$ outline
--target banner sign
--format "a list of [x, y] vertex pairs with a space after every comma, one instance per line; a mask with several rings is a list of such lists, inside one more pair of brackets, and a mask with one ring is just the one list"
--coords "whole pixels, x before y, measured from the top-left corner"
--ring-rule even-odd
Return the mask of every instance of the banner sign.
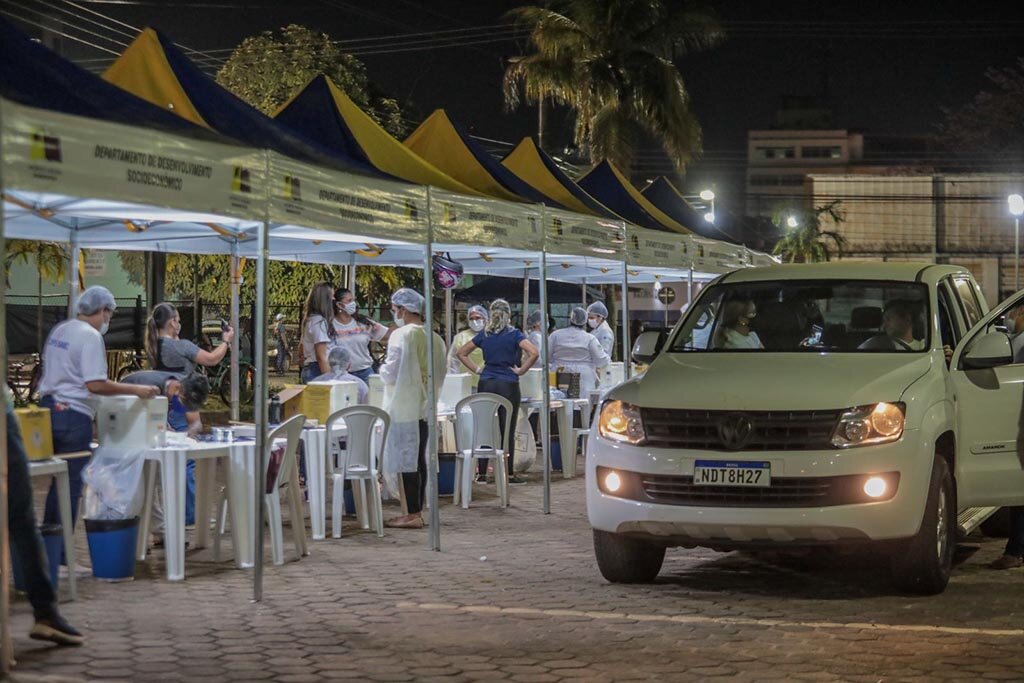
[[549, 208], [545, 210], [545, 249], [547, 253], [596, 257], [618, 261], [625, 261], [626, 251], [624, 227], [622, 223]]
[[[265, 159], [263, 152], [140, 128], [32, 108], [2, 99], [2, 142], [5, 186], [9, 189], [50, 193], [80, 198], [113, 200], [244, 219], [262, 218], [264, 205], [263, 182]], [[125, 217], [132, 217], [129, 209]]]
[[467, 244], [538, 252], [544, 247], [540, 224], [540, 212], [529, 205], [466, 196], [431, 188], [431, 213], [434, 242], [442, 244]]
[[686, 235], [651, 230], [627, 225], [627, 261], [630, 265], [675, 268], [680, 270], [689, 268], [690, 264], [689, 250], [690, 240]]
[[425, 243], [427, 235], [427, 205], [425, 188], [418, 186], [362, 176], [306, 164], [271, 152], [270, 189], [270, 218], [272, 223], [319, 229], [367, 238], [391, 239], [420, 244]]

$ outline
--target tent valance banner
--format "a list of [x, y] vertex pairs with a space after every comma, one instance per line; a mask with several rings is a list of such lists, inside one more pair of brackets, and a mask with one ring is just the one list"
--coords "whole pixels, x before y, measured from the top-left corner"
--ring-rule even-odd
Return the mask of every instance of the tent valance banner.
[[689, 251], [690, 240], [687, 236], [659, 231], [649, 230], [628, 225], [627, 232], [627, 260], [630, 266], [644, 266], [678, 268], [688, 268], [691, 260]]
[[469, 197], [431, 188], [431, 213], [434, 241], [438, 243], [469, 244], [539, 252], [543, 247], [543, 238], [540, 226], [540, 211], [527, 205]]
[[545, 249], [548, 253], [594, 257], [615, 261], [625, 261], [625, 223], [585, 216], [567, 211], [547, 209], [544, 216], [545, 242]]
[[692, 238], [694, 243], [693, 258], [695, 268], [704, 272], [725, 272], [740, 268], [749, 267], [751, 263], [747, 251], [744, 247], [702, 238]]
[[293, 225], [372, 238], [392, 239], [405, 242], [423, 244], [427, 238], [427, 192], [423, 187], [351, 174], [302, 163], [276, 153], [270, 153], [269, 194], [269, 213], [271, 222], [280, 225]]
[[230, 216], [250, 220], [260, 218], [264, 209], [265, 157], [262, 151], [203, 141], [156, 131], [37, 109], [0, 99], [3, 145], [4, 182], [6, 188], [79, 197], [100, 198]]

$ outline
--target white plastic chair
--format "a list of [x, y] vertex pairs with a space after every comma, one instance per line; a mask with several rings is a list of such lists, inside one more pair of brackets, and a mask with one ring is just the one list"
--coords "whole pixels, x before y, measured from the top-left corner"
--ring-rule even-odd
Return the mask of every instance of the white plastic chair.
[[[472, 494], [472, 489], [477, 459], [495, 460], [495, 479], [502, 507], [509, 507], [507, 455], [511, 429], [500, 429], [499, 408], [505, 408], [506, 426], [510, 423], [513, 407], [506, 398], [490, 393], [478, 393], [462, 399], [456, 406], [456, 464], [455, 469], [454, 504], [461, 504], [464, 509], [468, 509]], [[472, 423], [468, 444], [464, 434], [466, 430], [458, 428], [458, 422], [466, 419], [465, 411], [470, 412]]]
[[[378, 470], [390, 424], [389, 415], [379, 408], [362, 405], [348, 407], [334, 413], [328, 419], [326, 425], [326, 436], [328, 444], [328, 455], [338, 454], [338, 467], [333, 471], [332, 534], [334, 538], [341, 538], [345, 480], [352, 481], [354, 500], [363, 520], [375, 529], [379, 537], [383, 537], [383, 518], [381, 492], [378, 483]], [[347, 432], [345, 450], [340, 449], [338, 437], [333, 433], [339, 422], [344, 422]], [[382, 422], [382, 429], [378, 439], [373, 436], [378, 422]], [[361, 495], [356, 495], [357, 484]]]
[[[302, 430], [306, 420], [304, 415], [298, 414], [276, 427], [267, 435], [262, 461], [263, 472], [267, 472], [277, 441], [284, 439], [286, 443], [280, 466], [273, 480], [268, 479], [266, 488], [272, 492], [264, 495], [266, 517], [269, 528], [273, 563], [281, 566], [284, 562], [283, 539], [283, 522], [280, 492], [286, 488], [290, 513], [290, 522], [295, 538], [296, 553], [299, 559], [308, 554], [305, 535], [305, 520], [297, 477], [297, 452]], [[215, 562], [220, 560], [220, 540], [224, 532], [228, 509], [225, 500], [218, 505], [221, 512], [215, 535]], [[261, 548], [256, 548], [255, 552], [262, 552]]]

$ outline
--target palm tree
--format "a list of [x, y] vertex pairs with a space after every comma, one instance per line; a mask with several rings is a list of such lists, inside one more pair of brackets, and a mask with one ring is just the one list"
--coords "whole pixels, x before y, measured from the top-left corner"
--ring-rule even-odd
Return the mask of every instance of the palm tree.
[[806, 263], [828, 261], [835, 255], [841, 258], [847, 243], [846, 239], [837, 229], [822, 229], [829, 224], [837, 228], [845, 219], [845, 215], [839, 207], [841, 200], [836, 200], [826, 205], [818, 207], [813, 210], [786, 214], [785, 227], [781, 215], [776, 217], [775, 224], [785, 230], [785, 235], [774, 245], [773, 254], [782, 256], [784, 261], [791, 263]]
[[635, 149], [645, 133], [658, 139], [670, 159], [680, 168], [702, 150], [702, 134], [681, 75], [672, 60], [679, 55], [709, 48], [724, 40], [723, 28], [713, 13], [692, 4], [660, 0], [562, 0], [552, 4], [559, 10], [530, 6], [513, 9], [508, 16], [531, 31], [529, 37], [534, 53], [513, 58], [504, 76], [504, 93], [507, 106], [513, 109], [523, 99], [530, 104], [548, 98], [575, 111], [575, 144], [588, 148], [593, 163], [606, 158], [628, 173]]
[[27, 240], [12, 240], [7, 243], [4, 267], [5, 283], [9, 288], [10, 267], [17, 261], [25, 263], [34, 262], [37, 270], [37, 348], [41, 353], [43, 340], [43, 301], [42, 288], [44, 280], [49, 282], [58, 283], [64, 278], [70, 255], [64, 245], [58, 243]]

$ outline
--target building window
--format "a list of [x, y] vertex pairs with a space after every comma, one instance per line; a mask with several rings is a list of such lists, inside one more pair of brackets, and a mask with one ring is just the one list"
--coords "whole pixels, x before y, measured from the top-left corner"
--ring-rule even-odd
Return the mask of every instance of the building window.
[[802, 158], [811, 159], [841, 159], [842, 150], [840, 146], [807, 146], [801, 148], [801, 154]]
[[750, 175], [748, 182], [749, 186], [754, 187], [783, 187], [802, 186], [804, 182], [804, 175], [794, 174], [796, 175]]
[[754, 158], [760, 160], [794, 159], [796, 155], [794, 147], [757, 147], [755, 150]]

